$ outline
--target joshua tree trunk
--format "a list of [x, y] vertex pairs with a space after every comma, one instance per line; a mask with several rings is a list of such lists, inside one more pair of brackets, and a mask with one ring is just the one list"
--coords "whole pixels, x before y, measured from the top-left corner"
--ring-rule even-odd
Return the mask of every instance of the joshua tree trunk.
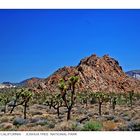
[[133, 103], [132, 98], [133, 95], [130, 94], [129, 96], [130, 100], [130, 107], [132, 108]]
[[67, 121], [71, 119], [71, 108], [72, 110], [71, 106], [69, 109], [68, 107], [67, 117]]
[[116, 98], [114, 97], [112, 102], [112, 106], [113, 112], [115, 112], [116, 102]]
[[133, 104], [133, 99], [134, 91], [131, 91], [129, 94], [130, 105], [131, 109]]
[[15, 99], [14, 104], [10, 112], [10, 114], [11, 114], [16, 106], [17, 99], [16, 101]]
[[101, 112], [102, 102], [99, 102], [99, 116], [103, 115], [102, 114]]
[[49, 107], [50, 110], [53, 104], [53, 100], [52, 99]]
[[27, 102], [25, 102], [24, 107], [24, 119], [26, 119], [27, 107]]
[[4, 113], [8, 112], [7, 111], [7, 103], [5, 103], [4, 109]]
[[86, 98], [86, 108], [88, 105], [88, 100]]
[[57, 107], [57, 112], [58, 118], [60, 114], [59, 110], [59, 107]]

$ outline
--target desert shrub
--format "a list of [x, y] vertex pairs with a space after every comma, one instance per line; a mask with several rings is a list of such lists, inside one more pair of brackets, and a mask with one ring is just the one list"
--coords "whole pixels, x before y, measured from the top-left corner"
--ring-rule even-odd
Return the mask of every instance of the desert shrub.
[[70, 120], [68, 121], [65, 120], [61, 122], [55, 126], [54, 131], [78, 131], [77, 128], [77, 123], [74, 121]]
[[9, 120], [9, 118], [5, 116], [1, 118], [0, 121], [1, 123], [6, 122], [10, 121]]
[[140, 93], [136, 93], [134, 99], [136, 100], [134, 101], [140, 100]]
[[125, 105], [127, 103], [126, 94], [124, 93], [122, 94], [118, 94], [117, 99], [117, 104], [120, 105]]
[[17, 117], [17, 119], [16, 117], [13, 121], [13, 125], [18, 125], [16, 126], [20, 125], [24, 125], [28, 123], [28, 121], [22, 118]]
[[102, 128], [102, 124], [100, 122], [96, 121], [88, 121], [83, 127], [82, 131], [100, 131]]

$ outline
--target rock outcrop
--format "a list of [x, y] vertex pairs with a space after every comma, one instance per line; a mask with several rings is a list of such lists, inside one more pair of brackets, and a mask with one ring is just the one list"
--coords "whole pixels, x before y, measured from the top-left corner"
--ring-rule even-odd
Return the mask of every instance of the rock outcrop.
[[135, 79], [128, 76], [123, 72], [122, 67], [118, 64], [120, 63], [113, 58], [112, 58], [107, 55], [102, 56], [104, 57], [99, 57], [94, 54], [89, 57], [82, 59], [78, 65], [74, 67], [64, 67], [59, 69], [50, 76], [42, 81], [38, 83], [38, 85], [36, 88], [37, 91], [46, 90], [53, 92], [58, 91], [58, 83], [61, 78], [62, 78], [66, 80], [71, 76], [74, 75], [79, 76], [78, 91], [82, 91], [89, 90], [95, 92], [99, 91], [106, 92], [110, 92], [121, 93], [128, 92], [133, 90], [135, 92], [140, 92], [140, 81]]

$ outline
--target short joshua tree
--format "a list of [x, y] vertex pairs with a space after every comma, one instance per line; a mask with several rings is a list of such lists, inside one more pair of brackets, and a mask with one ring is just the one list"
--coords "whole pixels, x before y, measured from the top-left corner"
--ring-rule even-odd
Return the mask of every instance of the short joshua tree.
[[99, 106], [99, 116], [103, 115], [102, 114], [102, 106], [103, 102], [109, 101], [108, 100], [108, 95], [104, 93], [100, 92], [98, 92], [95, 94], [95, 98], [97, 98]]
[[50, 110], [52, 107], [57, 110], [57, 114], [59, 118], [60, 112], [60, 107], [64, 106], [63, 105], [63, 101], [61, 97], [61, 94], [57, 93], [59, 94], [54, 94], [56, 93], [49, 95], [45, 102], [46, 105], [49, 106]]
[[133, 90], [128, 93], [129, 94], [129, 98], [130, 106], [132, 109], [133, 101], [134, 91]]
[[5, 113], [7, 113], [7, 110], [8, 104], [10, 101], [12, 97], [12, 89], [2, 89], [2, 90], [0, 94], [0, 104], [4, 106], [3, 111]]
[[117, 103], [117, 95], [114, 93], [109, 93], [109, 97], [108, 95], [110, 103], [110, 104], [112, 108], [113, 112], [115, 112], [115, 108]]

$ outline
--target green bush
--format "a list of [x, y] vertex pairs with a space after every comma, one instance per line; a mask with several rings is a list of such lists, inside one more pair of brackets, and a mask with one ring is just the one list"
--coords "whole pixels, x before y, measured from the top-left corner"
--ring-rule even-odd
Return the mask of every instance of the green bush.
[[88, 121], [83, 127], [82, 131], [100, 131], [102, 127], [102, 124], [100, 122], [94, 121]]

